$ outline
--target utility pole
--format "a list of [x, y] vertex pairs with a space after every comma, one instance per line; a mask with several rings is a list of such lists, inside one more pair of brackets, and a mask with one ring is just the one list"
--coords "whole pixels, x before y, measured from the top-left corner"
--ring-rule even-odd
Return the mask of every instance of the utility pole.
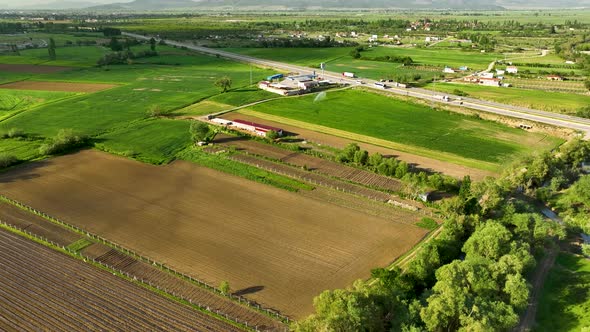
[[253, 71], [252, 64], [250, 64], [250, 85], [253, 85]]

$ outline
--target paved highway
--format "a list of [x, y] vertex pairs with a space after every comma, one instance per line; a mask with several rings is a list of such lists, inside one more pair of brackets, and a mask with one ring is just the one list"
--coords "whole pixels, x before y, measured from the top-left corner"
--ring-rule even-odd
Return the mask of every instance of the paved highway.
[[[463, 107], [495, 114], [561, 127], [577, 130], [582, 132], [588, 140], [590, 137], [590, 119], [588, 119], [520, 107], [487, 101], [471, 98], [464, 98], [460, 101], [456, 100], [461, 97], [452, 95], [448, 95], [452, 101], [445, 102], [440, 99], [442, 93], [418, 88], [392, 88], [384, 89], [373, 84], [378, 81], [367, 79], [354, 78], [356, 79], [343, 77], [340, 73], [326, 71], [324, 75], [324, 79], [330, 79], [337, 82], [353, 84], [354, 85], [362, 85], [368, 88], [386, 92], [418, 98], [438, 103], [459, 105], [461, 101]], [[290, 72], [307, 73], [311, 73], [318, 70], [316, 69], [242, 55], [212, 48], [202, 47], [170, 40], [164, 40], [169, 45], [182, 47], [199, 52], [208, 54], [217, 55], [225, 58]], [[123, 32], [124, 35], [144, 40], [148, 40], [152, 37], [148, 37], [131, 33]], [[358, 80], [362, 80], [364, 84], [360, 84]]]

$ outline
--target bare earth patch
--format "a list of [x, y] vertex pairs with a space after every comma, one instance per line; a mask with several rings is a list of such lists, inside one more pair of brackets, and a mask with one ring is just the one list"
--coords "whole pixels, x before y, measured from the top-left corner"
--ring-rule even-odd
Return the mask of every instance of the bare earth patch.
[[19, 73], [45, 74], [48, 74], [70, 70], [72, 67], [56, 66], [34, 65], [20, 64], [0, 64], [0, 71]]
[[387, 265], [412, 247], [426, 234], [426, 230], [411, 225], [394, 222], [250, 181], [184, 162], [176, 162], [162, 168], [94, 151], [85, 151], [77, 154], [55, 158], [43, 163], [32, 163], [0, 175], [0, 193], [137, 251], [146, 256], [216, 285], [225, 280], [229, 281], [232, 289], [295, 318], [300, 318], [312, 312], [312, 298], [324, 290], [349, 286], [356, 279], [369, 277], [371, 268]]
[[115, 87], [117, 85], [111, 84], [89, 83], [77, 83], [59, 82], [37, 81], [19, 81], [0, 85], [0, 89], [25, 90], [50, 91], [75, 92], [82, 92], [86, 93], [91, 92], [97, 92]]

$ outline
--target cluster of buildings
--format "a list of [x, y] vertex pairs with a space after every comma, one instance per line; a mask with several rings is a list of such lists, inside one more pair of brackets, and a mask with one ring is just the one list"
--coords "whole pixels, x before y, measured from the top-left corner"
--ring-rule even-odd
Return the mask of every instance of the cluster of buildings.
[[464, 77], [464, 81], [470, 83], [479, 84], [484, 86], [503, 87], [508, 87], [512, 86], [508, 83], [502, 83], [505, 74], [517, 74], [519, 69], [515, 66], [507, 66], [505, 70], [497, 69], [494, 75], [494, 72], [483, 72], [468, 76]]
[[265, 137], [269, 131], [275, 131], [279, 136], [283, 136], [284, 132], [281, 128], [274, 127], [249, 121], [239, 119], [229, 120], [224, 119], [220, 118], [212, 118], [211, 122], [228, 127], [233, 127], [233, 128], [251, 132], [258, 136]]
[[326, 85], [330, 84], [330, 81], [324, 80], [318, 80], [316, 74], [302, 75], [293, 75], [285, 77], [283, 74], [277, 74], [269, 76], [265, 81], [259, 82], [258, 87], [263, 90], [285, 96], [298, 95], [311, 92], [314, 89], [322, 85]]

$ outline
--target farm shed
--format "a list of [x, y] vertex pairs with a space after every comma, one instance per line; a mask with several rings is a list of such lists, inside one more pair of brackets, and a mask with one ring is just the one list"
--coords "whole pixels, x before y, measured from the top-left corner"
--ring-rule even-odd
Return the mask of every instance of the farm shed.
[[255, 133], [260, 136], [265, 136], [267, 132], [272, 131], [270, 130], [277, 132], [281, 137], [283, 134], [283, 130], [280, 128], [259, 124], [254, 122], [237, 119], [232, 121], [234, 127], [244, 130], [250, 131]]
[[501, 86], [501, 80], [496, 78], [480, 78], [479, 80], [479, 84], [486, 86], [490, 86], [499, 87]]
[[506, 68], [506, 72], [512, 74], [517, 74], [518, 72], [518, 68], [515, 66], [509, 66]]
[[266, 80], [269, 81], [271, 81], [283, 78], [285, 76], [282, 74], [277, 74], [269, 76], [268, 76]]
[[233, 123], [230, 121], [225, 119], [219, 118], [215, 118], [211, 120], [214, 123], [222, 125], [230, 125]]

